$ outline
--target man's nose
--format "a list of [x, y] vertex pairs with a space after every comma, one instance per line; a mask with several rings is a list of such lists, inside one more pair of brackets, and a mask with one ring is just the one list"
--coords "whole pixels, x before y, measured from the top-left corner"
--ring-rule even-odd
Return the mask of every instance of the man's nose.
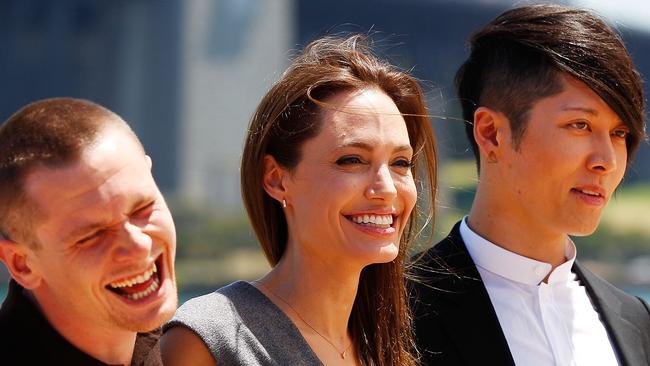
[[611, 135], [606, 137], [595, 139], [592, 144], [592, 151], [588, 158], [588, 168], [593, 171], [597, 172], [601, 174], [606, 174], [615, 171], [618, 167], [617, 152], [613, 143], [611, 140]]
[[142, 229], [144, 228], [127, 221], [124, 225], [118, 238], [117, 248], [115, 254], [115, 259], [118, 261], [131, 261], [145, 258], [150, 254], [153, 241], [151, 237]]

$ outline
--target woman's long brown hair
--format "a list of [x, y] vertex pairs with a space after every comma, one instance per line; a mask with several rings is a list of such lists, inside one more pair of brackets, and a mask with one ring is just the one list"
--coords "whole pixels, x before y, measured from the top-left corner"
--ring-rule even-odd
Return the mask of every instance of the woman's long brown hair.
[[364, 36], [354, 35], [346, 38], [326, 37], [310, 43], [263, 98], [251, 120], [243, 152], [241, 168], [241, 186], [243, 198], [252, 226], [270, 264], [275, 267], [285, 251], [288, 238], [288, 228], [282, 207], [263, 190], [262, 182], [264, 169], [263, 158], [268, 153], [286, 169], [293, 170], [301, 158], [301, 148], [304, 142], [318, 133], [323, 122], [320, 111], [328, 106], [321, 102], [329, 96], [344, 90], [360, 90], [366, 88], [378, 88], [392, 98], [405, 120], [411, 144], [415, 153], [413, 170], [418, 188], [418, 200], [401, 239], [398, 257], [389, 263], [372, 264], [362, 270], [358, 289], [348, 325], [361, 360], [365, 365], [413, 365], [417, 364], [404, 282], [404, 262], [409, 245], [420, 230], [418, 226], [433, 223], [436, 186], [436, 154], [433, 130], [428, 119], [422, 90], [414, 78], [377, 58], [372, 52]]

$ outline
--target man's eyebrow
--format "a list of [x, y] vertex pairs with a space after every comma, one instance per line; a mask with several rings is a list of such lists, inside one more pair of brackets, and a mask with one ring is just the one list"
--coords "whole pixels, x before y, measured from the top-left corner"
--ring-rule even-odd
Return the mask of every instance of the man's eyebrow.
[[[572, 106], [566, 106], [562, 108], [562, 111], [576, 111], [586, 113], [596, 117], [599, 115], [598, 110], [586, 107]], [[624, 122], [617, 118], [618, 124], [627, 127]]]
[[564, 106], [561, 111], [574, 111], [583, 112], [594, 116], [598, 116], [598, 114], [599, 114], [597, 110], [592, 108], [575, 106]]

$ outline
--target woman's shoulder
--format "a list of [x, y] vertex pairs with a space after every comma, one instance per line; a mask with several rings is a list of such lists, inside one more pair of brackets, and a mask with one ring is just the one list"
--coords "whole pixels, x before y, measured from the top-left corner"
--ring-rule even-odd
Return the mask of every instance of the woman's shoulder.
[[223, 325], [236, 320], [238, 313], [237, 308], [248, 303], [253, 304], [259, 303], [257, 291], [252, 285], [244, 281], [237, 281], [221, 288], [211, 293], [200, 296], [190, 299], [181, 305], [176, 312], [173, 318], [164, 328], [168, 328], [179, 323], [194, 329], [195, 325], [203, 328], [208, 323], [212, 323], [213, 326]]
[[243, 281], [238, 281], [208, 294], [189, 300], [180, 307], [174, 317], [163, 329], [167, 330], [175, 326], [184, 326], [190, 329], [204, 342], [219, 364], [245, 364], [249, 365], [290, 364], [321, 365], [298, 330], [284, 313], [253, 285]]

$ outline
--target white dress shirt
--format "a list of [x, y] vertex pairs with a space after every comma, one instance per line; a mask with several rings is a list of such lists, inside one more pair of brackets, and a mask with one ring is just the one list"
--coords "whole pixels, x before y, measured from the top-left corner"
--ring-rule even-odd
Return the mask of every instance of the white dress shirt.
[[[462, 237], [483, 281], [495, 310], [516, 365], [526, 366], [543, 365], [607, 366], [619, 364], [605, 329], [585, 290], [571, 269], [576, 258], [576, 247], [568, 238], [565, 250], [567, 261], [553, 270], [550, 264], [531, 259], [506, 250], [479, 236], [468, 227], [465, 216], [461, 224], [460, 231]], [[541, 282], [550, 273], [547, 283]]]

